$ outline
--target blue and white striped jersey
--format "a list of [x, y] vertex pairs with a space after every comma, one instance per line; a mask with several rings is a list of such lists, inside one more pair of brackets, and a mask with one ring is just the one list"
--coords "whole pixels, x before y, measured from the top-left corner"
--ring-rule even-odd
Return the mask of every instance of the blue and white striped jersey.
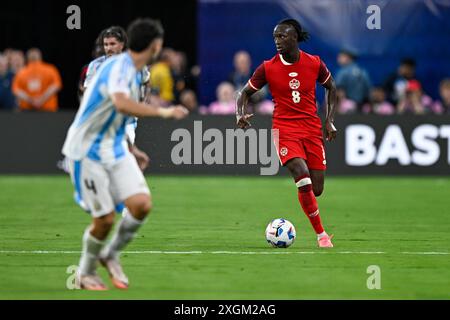
[[118, 112], [113, 104], [111, 97], [114, 93], [124, 93], [134, 100], [139, 101], [140, 86], [142, 74], [136, 70], [130, 55], [126, 52], [108, 59], [104, 62], [94, 76], [91, 83], [86, 90], [74, 121], [69, 129], [62, 151], [65, 156], [72, 160], [80, 160], [86, 157], [106, 165], [115, 163], [129, 152], [126, 140], [126, 126], [136, 122], [134, 117], [125, 115]]
[[89, 63], [88, 68], [86, 73], [86, 77], [84, 83], [84, 87], [87, 88], [89, 83], [93, 80], [94, 76], [102, 64], [106, 61], [108, 57], [105, 55], [104, 55], [97, 58]]

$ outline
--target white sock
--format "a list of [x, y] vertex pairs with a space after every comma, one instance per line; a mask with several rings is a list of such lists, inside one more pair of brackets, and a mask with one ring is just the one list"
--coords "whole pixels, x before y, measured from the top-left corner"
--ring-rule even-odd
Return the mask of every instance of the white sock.
[[327, 234], [325, 231], [317, 235], [318, 239], [319, 240], [324, 237], [328, 235]]
[[100, 252], [105, 242], [97, 239], [89, 233], [90, 227], [85, 230], [82, 241], [83, 246], [82, 253], [79, 264], [79, 273], [82, 275], [90, 275], [95, 274], [96, 267], [96, 263]]
[[102, 251], [101, 256], [107, 258], [118, 259], [121, 250], [123, 250], [126, 246], [135, 236], [137, 231], [144, 222], [137, 219], [133, 217], [131, 213], [128, 212], [120, 221], [116, 230], [111, 240], [105, 247]]

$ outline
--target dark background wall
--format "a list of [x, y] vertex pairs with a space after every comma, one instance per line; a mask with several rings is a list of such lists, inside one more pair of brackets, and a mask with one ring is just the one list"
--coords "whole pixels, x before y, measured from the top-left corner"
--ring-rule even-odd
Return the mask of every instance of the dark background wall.
[[[331, 143], [325, 142], [329, 175], [431, 175], [448, 176], [450, 172], [449, 144], [450, 138], [450, 116], [444, 116], [395, 116], [391, 117], [375, 116], [355, 116], [337, 117], [336, 122], [339, 133], [337, 140]], [[258, 176], [265, 165], [260, 164], [252, 165], [249, 159], [250, 148], [247, 141], [245, 149], [235, 149], [234, 156], [236, 161], [237, 154], [245, 151], [246, 159], [245, 164], [215, 164], [207, 165], [204, 158], [196, 165], [194, 159], [195, 154], [202, 156], [212, 142], [203, 137], [206, 131], [213, 128], [217, 132], [222, 132], [223, 141], [223, 158], [230, 151], [224, 147], [227, 140], [226, 131], [235, 128], [235, 116], [191, 116], [180, 121], [166, 120], [153, 118], [139, 120], [136, 143], [143, 150], [148, 153], [152, 162], [146, 174], [172, 174], [247, 175]], [[62, 173], [56, 166], [58, 160], [62, 159], [61, 150], [67, 131], [74, 117], [73, 112], [61, 112], [53, 114], [19, 113], [0, 113], [0, 142], [3, 152], [0, 158], [0, 174], [47, 174]], [[177, 164], [171, 155], [182, 140], [189, 141], [191, 164]], [[355, 155], [361, 149], [375, 149], [374, 157], [364, 165], [349, 163], [347, 155], [350, 150]], [[364, 128], [357, 131], [364, 135], [373, 130], [374, 140], [365, 138], [359, 142], [349, 138], [349, 127], [356, 126]], [[271, 116], [257, 116], [252, 123], [252, 129], [271, 129]], [[177, 128], [189, 133], [189, 140], [171, 138]], [[383, 153], [390, 158], [386, 162], [378, 163], [374, 160]], [[265, 150], [270, 150], [272, 142], [269, 136], [265, 142], [267, 146]], [[400, 162], [404, 158], [411, 159], [417, 156], [418, 161]], [[397, 127], [396, 132], [387, 129], [393, 126]], [[278, 163], [277, 155], [273, 154], [274, 162]], [[200, 152], [196, 152], [195, 145], [200, 146]], [[201, 129], [197, 131], [196, 126], [201, 122]], [[425, 164], [423, 160], [435, 159]], [[284, 169], [279, 174], [288, 175]]]
[[[164, 1], [146, 1], [130, 0], [126, 1], [108, 0], [22, 0], [20, 1], [3, 1], [0, 5], [0, 52], [9, 47], [26, 50], [34, 46], [41, 48], [45, 59], [57, 66], [63, 79], [64, 88], [59, 96], [61, 108], [74, 109], [78, 108], [76, 94], [77, 82], [81, 68], [91, 60], [91, 54], [94, 42], [100, 31], [111, 25], [119, 25], [125, 28], [134, 19], [138, 17], [146, 17], [157, 18], [162, 22], [166, 32], [165, 45], [185, 52], [191, 65], [196, 62], [196, 2], [192, 0], [176, 1], [172, 0]], [[81, 30], [67, 30], [66, 21], [69, 16], [66, 12], [68, 6], [73, 4], [78, 5], [81, 10]]]

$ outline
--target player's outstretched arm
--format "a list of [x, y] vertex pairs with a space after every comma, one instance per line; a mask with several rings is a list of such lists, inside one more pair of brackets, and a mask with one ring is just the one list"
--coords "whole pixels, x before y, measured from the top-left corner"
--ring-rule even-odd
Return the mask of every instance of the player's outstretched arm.
[[137, 102], [131, 99], [124, 93], [113, 93], [112, 96], [112, 100], [117, 110], [122, 113], [133, 116], [138, 117], [156, 117], [167, 118], [182, 119], [188, 115], [188, 110], [182, 106], [174, 106], [166, 108], [161, 107]]
[[250, 127], [251, 125], [249, 121], [254, 115], [252, 114], [246, 114], [246, 110], [245, 110], [248, 104], [249, 98], [257, 91], [255, 90], [247, 84], [238, 94], [236, 104], [236, 110], [237, 126], [242, 129], [244, 129]]
[[326, 100], [327, 104], [326, 115], [326, 137], [327, 141], [331, 141], [335, 139], [337, 135], [337, 130], [334, 124], [334, 120], [336, 109], [336, 87], [334, 79], [330, 76], [328, 80], [322, 85], [325, 89], [326, 93]]

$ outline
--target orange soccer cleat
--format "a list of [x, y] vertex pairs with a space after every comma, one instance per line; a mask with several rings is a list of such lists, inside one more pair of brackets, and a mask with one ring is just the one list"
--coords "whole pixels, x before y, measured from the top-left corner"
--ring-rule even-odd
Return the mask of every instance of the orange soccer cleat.
[[124, 290], [128, 289], [129, 285], [129, 282], [127, 277], [124, 273], [119, 261], [115, 259], [110, 259], [100, 258], [100, 262], [107, 270], [109, 274], [112, 283], [116, 288]]
[[79, 275], [77, 281], [80, 289], [81, 289], [92, 291], [103, 291], [108, 290], [107, 286], [104, 284], [102, 280], [97, 274], [92, 274], [94, 275]]

